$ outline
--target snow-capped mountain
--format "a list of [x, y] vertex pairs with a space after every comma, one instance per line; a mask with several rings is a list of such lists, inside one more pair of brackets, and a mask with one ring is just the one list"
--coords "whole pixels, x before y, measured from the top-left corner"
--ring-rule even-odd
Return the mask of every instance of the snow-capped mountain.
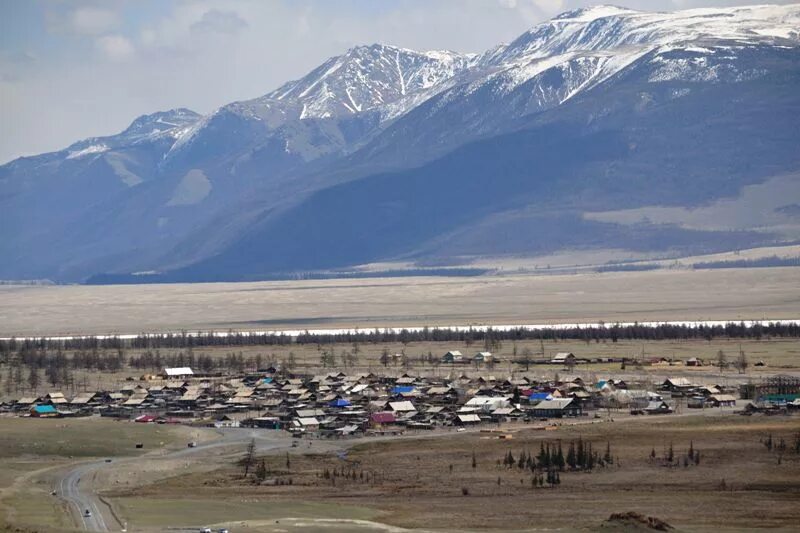
[[468, 76], [457, 77], [409, 110], [409, 116], [390, 127], [388, 133], [368, 147], [369, 158], [377, 162], [407, 162], [411, 154], [419, 160], [428, 159], [468, 140], [514, 127], [517, 118], [554, 107], [591, 90], [638, 61], [648, 61], [660, 67], [653, 74], [653, 81], [716, 81], [721, 76], [746, 78], [760, 75], [757, 68], [741, 70], [736, 65], [737, 53], [755, 46], [800, 47], [800, 5], [699, 9], [665, 13], [647, 13], [611, 6], [599, 6], [571, 11], [536, 26], [510, 43], [498, 46], [473, 58]]
[[326, 118], [363, 112], [388, 104], [413, 93], [432, 88], [453, 77], [467, 68], [472, 56], [446, 51], [421, 52], [380, 44], [352, 48], [344, 55], [331, 58], [301, 80], [293, 81], [268, 94], [267, 98], [283, 101], [298, 101], [303, 107], [300, 118]]
[[[204, 152], [200, 157], [207, 157], [209, 148], [222, 146], [216, 135], [234, 127], [240, 137], [235, 147], [223, 143], [226, 156], [234, 156], [230, 169], [242, 163], [238, 156], [244, 156], [248, 164], [253, 152], [264, 146], [282, 146], [287, 166], [293, 166], [295, 162], [305, 163], [323, 156], [350, 151], [378, 130], [385, 121], [403, 113], [397, 109], [401, 101], [412, 102], [411, 97], [421, 93], [432, 94], [436, 87], [467, 69], [473, 56], [444, 51], [420, 52], [387, 45], [376, 44], [352, 48], [342, 55], [331, 58], [299, 80], [292, 81], [261, 97], [224, 106], [198, 122], [178, 139], [168, 155], [169, 159], [182, 159], [197, 157], [197, 152]], [[221, 156], [211, 148], [213, 158]]]
[[[13, 259], [0, 267], [0, 276], [81, 279], [92, 273], [171, 269], [200, 261], [194, 271], [223, 277], [242, 261], [207, 263], [202, 259], [255, 249], [274, 250], [280, 258], [255, 256], [247, 274], [338, 266], [393, 257], [426, 257], [454, 253], [454, 241], [478, 255], [482, 251], [473, 238], [502, 221], [530, 219], [511, 214], [510, 209], [532, 209], [536, 200], [513, 191], [533, 191], [543, 179], [536, 169], [547, 169], [550, 195], [568, 203], [586, 195], [599, 203], [603, 195], [587, 193], [595, 187], [581, 172], [619, 178], [605, 184], [608, 192], [626, 183], [626, 193], [604, 207], [651, 198], [638, 188], [660, 173], [638, 157], [655, 137], [675, 150], [687, 150], [673, 125], [683, 117], [715, 123], [713, 94], [741, 104], [727, 112], [731, 130], [696, 133], [717, 151], [706, 158], [667, 164], [694, 179], [690, 185], [664, 175], [660, 198], [680, 203], [714, 200], [714, 186], [735, 195], [741, 186], [769, 177], [759, 161], [772, 161], [771, 173], [794, 170], [798, 131], [783, 121], [794, 111], [800, 49], [800, 5], [685, 10], [654, 14], [606, 5], [571, 11], [535, 26], [512, 41], [475, 55], [443, 51], [421, 52], [385, 45], [358, 46], [328, 60], [305, 76], [254, 99], [228, 104], [202, 117], [184, 108], [140, 117], [118, 135], [82, 140], [61, 151], [18, 160], [0, 167], [0, 220], [4, 231], [0, 252]], [[478, 194], [487, 204], [474, 206], [467, 220], [443, 207], [435, 215], [420, 206], [428, 183], [434, 196], [442, 172], [455, 181], [447, 186], [470, 188], [484, 179], [479, 169], [494, 176], [491, 187], [507, 196]], [[551, 152], [570, 153], [569, 142], [582, 146], [583, 136], [610, 129], [616, 159], [608, 165], [566, 157], [550, 162]], [[342, 240], [326, 232], [336, 229], [358, 233], [358, 249], [327, 250], [321, 263], [308, 255], [310, 247], [298, 244], [310, 235], [323, 236], [324, 243]], [[391, 198], [398, 181], [385, 171], [394, 171], [409, 185], [426, 176], [415, 196], [398, 198], [383, 211], [381, 198]], [[381, 216], [368, 226], [396, 236], [396, 243], [352, 228], [374, 214]], [[521, 246], [499, 246], [519, 253], [548, 248], [547, 238], [535, 236]], [[470, 158], [473, 143], [478, 153], [490, 146], [504, 161], [488, 155], [465, 170], [459, 162]], [[375, 210], [349, 219], [339, 205], [375, 205]], [[745, 143], [735, 134], [746, 131], [771, 138], [770, 143]], [[747, 154], [749, 164], [723, 170], [724, 163]], [[307, 208], [324, 220], [327, 210], [339, 215], [319, 227]], [[449, 214], [444, 222], [419, 225], [420, 216], [438, 220], [440, 212]], [[504, 241], [486, 237], [483, 241], [487, 254]], [[648, 139], [640, 139], [635, 123], [651, 129]], [[561, 176], [571, 175], [572, 190], [557, 183]], [[659, 122], [648, 122], [665, 108], [672, 111]], [[677, 232], [684, 243], [704, 240]], [[767, 133], [767, 116], [773, 117], [774, 131]], [[508, 236], [525, 233], [502, 226]], [[638, 146], [635, 155], [622, 146]]]
[[706, 39], [734, 41], [738, 44], [779, 44], [785, 40], [795, 44], [800, 38], [800, 11], [796, 5], [782, 6], [761, 6], [715, 9], [696, 9], [667, 13], [647, 13], [610, 6], [599, 6], [567, 12], [526, 32], [509, 44], [490, 51], [479, 58], [479, 63], [500, 64], [530, 59], [555, 56], [571, 52], [593, 52], [613, 50], [622, 54], [628, 48], [651, 48]]

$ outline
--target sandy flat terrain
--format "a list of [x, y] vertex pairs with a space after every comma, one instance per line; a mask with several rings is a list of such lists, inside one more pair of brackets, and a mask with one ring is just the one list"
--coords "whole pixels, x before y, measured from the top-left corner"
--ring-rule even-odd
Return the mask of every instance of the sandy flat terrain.
[[375, 279], [119, 286], [0, 286], [0, 336], [21, 335], [116, 334], [165, 331], [211, 329], [265, 330], [309, 328], [492, 324], [533, 324], [570, 322], [625, 321], [796, 319], [800, 314], [800, 268], [763, 268], [704, 271], [674, 270], [542, 276], [518, 275], [462, 278], [416, 277]]

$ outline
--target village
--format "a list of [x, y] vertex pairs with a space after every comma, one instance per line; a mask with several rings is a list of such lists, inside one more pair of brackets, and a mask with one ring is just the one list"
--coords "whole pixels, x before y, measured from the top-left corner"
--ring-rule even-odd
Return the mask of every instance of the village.
[[[548, 361], [549, 375], [527, 371], [504, 377], [493, 367], [491, 352], [483, 351], [469, 357], [450, 350], [440, 358], [450, 370], [442, 376], [408, 371], [352, 372], [334, 371], [312, 374], [280, 369], [279, 365], [238, 373], [202, 374], [189, 367], [166, 368], [160, 373], [128, 379], [119, 390], [83, 391], [69, 397], [59, 391], [7, 400], [0, 405], [0, 415], [21, 417], [50, 418], [99, 416], [139, 423], [182, 424], [197, 427], [235, 428], [244, 427], [289, 431], [296, 437], [334, 438], [400, 434], [409, 431], [494, 427], [504, 424], [540, 422], [557, 423], [561, 419], [609, 418], [614, 416], [667, 415], [701, 409], [747, 414], [800, 412], [800, 378], [787, 375], [774, 375], [755, 382], [714, 382], [701, 376], [669, 376], [661, 380], [574, 373], [578, 361], [572, 353], [557, 353]], [[691, 367], [699, 363], [694, 357], [682, 364]]]

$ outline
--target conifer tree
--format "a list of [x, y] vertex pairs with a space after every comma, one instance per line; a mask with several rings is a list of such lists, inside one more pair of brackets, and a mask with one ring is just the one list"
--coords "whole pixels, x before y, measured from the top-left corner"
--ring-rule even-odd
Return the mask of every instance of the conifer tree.
[[574, 442], [570, 442], [570, 444], [566, 458], [566, 462], [569, 467], [573, 470], [576, 468], [577, 462], [575, 447]]
[[557, 451], [555, 455], [555, 465], [560, 471], [564, 471], [565, 464], [565, 460], [564, 456], [561, 442], [559, 440]]

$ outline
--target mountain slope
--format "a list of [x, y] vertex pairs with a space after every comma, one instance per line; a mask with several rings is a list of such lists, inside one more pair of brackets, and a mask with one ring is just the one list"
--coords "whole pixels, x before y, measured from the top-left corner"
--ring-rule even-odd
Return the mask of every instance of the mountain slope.
[[[764, 177], [800, 170], [799, 131], [794, 117], [800, 112], [800, 53], [796, 50], [755, 49], [737, 56], [737, 72], [718, 82], [661, 80], [665, 64], [683, 64], [695, 54], [676, 51], [644, 57], [609, 84], [563, 106], [532, 117], [520, 131], [467, 144], [444, 157], [418, 168], [376, 175], [321, 190], [279, 217], [266, 217], [258, 227], [220, 255], [176, 273], [173, 279], [210, 280], [220, 272], [236, 279], [252, 279], [268, 273], [338, 268], [381, 260], [400, 259], [428, 262], [485, 254], [551, 252], [565, 247], [610, 246], [639, 250], [679, 248], [694, 251], [770, 243], [783, 237], [771, 231], [709, 231], [645, 223], [629, 226], [598, 222], [585, 214], [597, 211], [647, 205], [701, 206], [718, 198], [736, 197], [743, 186], [764, 181]], [[740, 79], [742, 74], [757, 66], [769, 70], [755, 79]], [[800, 173], [793, 178], [800, 194]], [[791, 235], [800, 236], [796, 220]], [[359, 209], [344, 209], [340, 206], [363, 206]], [[783, 220], [791, 226], [791, 215]]]
[[228, 104], [203, 117], [183, 109], [139, 118], [118, 136], [82, 141], [60, 152], [15, 161], [0, 167], [0, 251], [8, 260], [0, 265], [0, 277], [47, 277], [78, 281], [99, 272], [170, 271], [163, 279], [230, 279], [253, 278], [399, 258], [447, 263], [478, 255], [539, 253], [574, 246], [704, 250], [800, 238], [792, 205], [800, 201], [776, 192], [769, 224], [685, 227], [678, 221], [657, 225], [623, 212], [661, 206], [697, 209], [743, 195], [744, 188], [799, 170], [797, 112], [800, 5], [691, 10], [671, 13], [648, 13], [606, 6], [571, 11], [538, 25], [511, 42], [476, 55], [447, 52], [419, 52], [386, 45], [359, 46], [332, 58], [306, 75], [256, 99]]
[[508, 44], [499, 46], [476, 57], [471, 68], [472, 75], [435, 95], [390, 126], [386, 132], [371, 142], [355, 160], [361, 165], [392, 167], [408, 164], [410, 156], [416, 163], [428, 160], [471, 140], [516, 129], [518, 118], [557, 106], [599, 85], [645, 55], [658, 51], [666, 53], [673, 49], [715, 53], [721, 56], [755, 46], [796, 47], [800, 42], [800, 8], [796, 5], [689, 10], [670, 13], [646, 13], [609, 6], [600, 6], [571, 11], [538, 25]]

